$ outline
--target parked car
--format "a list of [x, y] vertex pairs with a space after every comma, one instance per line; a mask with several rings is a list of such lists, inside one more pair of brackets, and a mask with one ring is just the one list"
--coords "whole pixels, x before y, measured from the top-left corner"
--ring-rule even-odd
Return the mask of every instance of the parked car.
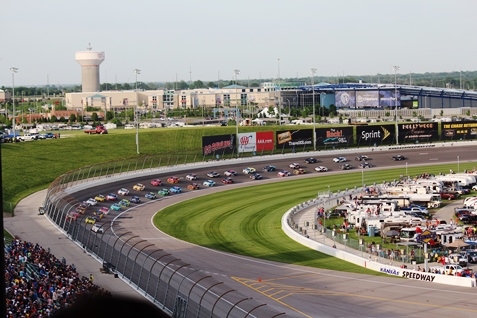
[[220, 175], [219, 173], [215, 171], [210, 171], [212, 172], [207, 173], [207, 176], [211, 178], [215, 178], [220, 176]]
[[328, 170], [328, 168], [323, 166], [317, 166], [319, 167], [315, 167], [315, 171], [318, 172], [327, 172]]
[[468, 260], [469, 263], [477, 263], [477, 251], [473, 250], [475, 251], [469, 251], [467, 252]]
[[155, 179], [150, 182], [152, 184], [150, 185], [156, 186], [160, 186], [162, 185], [162, 181], [159, 179]]
[[116, 194], [112, 193], [111, 193], [106, 196], [106, 200], [111, 201], [115, 201], [119, 198], [118, 197]]
[[103, 202], [107, 199], [106, 198], [104, 195], [100, 194], [98, 195], [94, 198], [97, 202]]
[[198, 190], [200, 187], [200, 185], [196, 183], [191, 183], [193, 184], [190, 184], [187, 186], [188, 190]]
[[268, 165], [266, 166], [261, 170], [268, 172], [272, 172], [276, 170], [276, 167], [272, 165]]
[[394, 155], [396, 156], [392, 156], [392, 160], [395, 161], [401, 161], [406, 159], [404, 156], [400, 155]]
[[308, 158], [303, 161], [306, 161], [304, 162], [308, 164], [317, 163], [318, 161], [318, 160], [314, 158]]
[[178, 181], [180, 181], [178, 177], [174, 176], [170, 177], [167, 180], [168, 183], [175, 184], [180, 182]]
[[142, 183], [138, 183], [134, 185], [133, 188], [134, 190], [139, 191], [143, 191], [145, 189], [145, 185], [141, 184]]
[[130, 202], [135, 203], [136, 203], [136, 204], [141, 202], [140, 198], [137, 196], [133, 196], [130, 198]]
[[178, 186], [174, 186], [169, 189], [170, 193], [172, 193], [177, 194], [182, 192], [182, 188]]
[[349, 164], [346, 163], [342, 165], [339, 167], [343, 170], [348, 170], [352, 169], [352, 166]]
[[244, 169], [243, 168], [243, 173], [246, 174], [250, 174], [256, 172], [256, 169], [252, 167], [248, 167]]
[[451, 193], [445, 192], [441, 192], [440, 195], [442, 199], [446, 199], [451, 200], [455, 199], [455, 195]]
[[293, 173], [296, 174], [306, 174], [306, 170], [302, 168], [297, 169], [293, 170]]
[[280, 177], [290, 176], [291, 174], [290, 172], [286, 170], [281, 170], [283, 171], [280, 171], [276, 174]]
[[299, 169], [300, 167], [301, 166], [297, 163], [291, 163], [289, 166], [290, 169]]
[[162, 196], [166, 196], [170, 195], [170, 190], [166, 188], [161, 188], [163, 189], [158, 190], [158, 194]]
[[199, 177], [195, 174], [192, 173], [185, 176], [186, 180], [191, 181], [195, 180]]
[[124, 196], [129, 194], [129, 190], [125, 188], [120, 188], [122, 189], [118, 190], [118, 195], [120, 195]]
[[227, 177], [235, 176], [237, 175], [236, 171], [235, 171], [231, 169], [226, 171], [225, 170], [224, 175]]
[[356, 157], [355, 160], [358, 161], [364, 161], [369, 159], [369, 157], [365, 155], [360, 155]]
[[216, 185], [216, 182], [212, 180], [205, 180], [203, 183], [204, 186], [208, 187], [212, 187]]
[[333, 157], [333, 162], [338, 163], [346, 162], [348, 160], [344, 157], [335, 157], [334, 159]]
[[257, 173], [253, 173], [249, 175], [249, 178], [253, 180], [258, 180], [263, 179], [263, 176]]
[[156, 199], [156, 194], [153, 192], [147, 192], [149, 193], [145, 194], [145, 198], [150, 199]]
[[220, 181], [225, 184], [230, 184], [234, 183], [234, 180], [232, 178], [228, 177], [224, 178]]

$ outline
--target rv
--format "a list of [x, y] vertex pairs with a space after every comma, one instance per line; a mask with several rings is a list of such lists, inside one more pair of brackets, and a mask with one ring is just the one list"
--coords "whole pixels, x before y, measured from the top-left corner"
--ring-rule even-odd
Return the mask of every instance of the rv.
[[457, 175], [449, 174], [451, 175], [436, 176], [436, 179], [441, 181], [444, 182], [457, 182], [457, 185], [466, 188], [470, 187], [474, 184], [473, 181], [475, 181], [475, 177], [466, 175]]
[[412, 203], [418, 205], [425, 206], [428, 208], [436, 208], [440, 207], [442, 203], [441, 196], [438, 194], [409, 194], [409, 197]]

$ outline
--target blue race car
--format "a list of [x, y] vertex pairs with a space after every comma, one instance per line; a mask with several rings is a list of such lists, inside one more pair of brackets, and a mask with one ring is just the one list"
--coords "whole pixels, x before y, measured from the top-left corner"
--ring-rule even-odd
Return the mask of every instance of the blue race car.
[[137, 196], [132, 196], [129, 201], [133, 203], [139, 203], [141, 202], [139, 197]]
[[203, 185], [207, 187], [211, 187], [216, 185], [216, 182], [212, 180], [207, 180], [203, 182]]
[[176, 194], [181, 193], [182, 191], [181, 187], [177, 186], [174, 186], [170, 188], [170, 192]]
[[148, 199], [156, 199], [156, 194], [154, 192], [150, 192], [148, 193], [144, 196]]

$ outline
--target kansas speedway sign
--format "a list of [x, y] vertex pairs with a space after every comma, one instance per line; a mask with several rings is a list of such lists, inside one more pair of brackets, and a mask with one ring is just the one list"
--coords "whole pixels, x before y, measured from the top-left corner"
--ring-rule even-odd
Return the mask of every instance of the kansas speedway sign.
[[357, 144], [367, 146], [376, 144], [377, 146], [385, 144], [393, 144], [395, 141], [395, 124], [387, 124], [385, 125], [356, 126], [357, 138]]

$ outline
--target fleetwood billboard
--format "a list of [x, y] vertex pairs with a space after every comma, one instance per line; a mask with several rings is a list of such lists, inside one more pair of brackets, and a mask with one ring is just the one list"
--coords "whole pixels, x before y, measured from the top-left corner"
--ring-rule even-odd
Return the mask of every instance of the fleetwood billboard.
[[230, 135], [202, 136], [202, 143], [203, 155], [220, 154], [229, 154], [235, 152], [236, 144], [235, 142], [236, 138], [235, 134], [228, 134]]

